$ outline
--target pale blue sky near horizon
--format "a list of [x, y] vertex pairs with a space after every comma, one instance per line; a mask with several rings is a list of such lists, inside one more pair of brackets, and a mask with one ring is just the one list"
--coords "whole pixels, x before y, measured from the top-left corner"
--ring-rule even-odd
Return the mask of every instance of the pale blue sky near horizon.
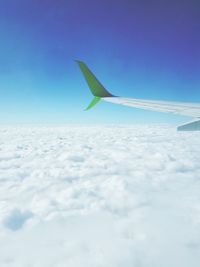
[[84, 61], [108, 90], [116, 95], [138, 98], [173, 101], [200, 102], [200, 35], [199, 31], [200, 21], [200, 5], [197, 0], [152, 1], [151, 4], [145, 0], [106, 1], [76, 0], [72, 1], [20, 0], [1, 1], [0, 20], [0, 32], [1, 36], [0, 51], [0, 124], [42, 124], [117, 123], [181, 123], [189, 119], [184, 117], [161, 113], [147, 111], [101, 102], [90, 111], [85, 112], [84, 109], [92, 99], [91, 95], [77, 65], [74, 60], [78, 59]]

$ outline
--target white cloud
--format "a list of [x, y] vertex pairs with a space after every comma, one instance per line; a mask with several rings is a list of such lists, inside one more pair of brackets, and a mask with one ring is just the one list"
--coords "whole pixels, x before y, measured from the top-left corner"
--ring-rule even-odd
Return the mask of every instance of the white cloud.
[[0, 266], [13, 267], [62, 267], [66, 266], [73, 267], [85, 266], [100, 267], [120, 267], [124, 266], [153, 267], [198, 267], [200, 258], [200, 166], [199, 162], [200, 148], [200, 142], [199, 133], [185, 133], [177, 132], [173, 127], [163, 126], [114, 126], [26, 127], [0, 127]]

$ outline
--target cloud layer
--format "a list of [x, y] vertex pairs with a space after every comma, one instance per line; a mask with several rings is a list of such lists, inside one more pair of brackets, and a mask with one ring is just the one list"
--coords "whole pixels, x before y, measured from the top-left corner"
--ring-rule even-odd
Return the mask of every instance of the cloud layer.
[[182, 133], [169, 126], [119, 126], [107, 126], [32, 127], [0, 127], [0, 266], [13, 267], [78, 267], [82, 266], [95, 267], [133, 267], [178, 267], [198, 267], [200, 258], [200, 166], [199, 162], [200, 148], [200, 142], [199, 133]]

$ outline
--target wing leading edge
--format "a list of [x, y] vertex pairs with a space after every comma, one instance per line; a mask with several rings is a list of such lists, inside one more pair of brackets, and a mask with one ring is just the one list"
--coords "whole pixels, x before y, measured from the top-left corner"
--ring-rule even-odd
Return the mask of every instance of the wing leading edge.
[[[94, 75], [89, 69], [86, 64], [80, 61], [77, 61], [78, 64], [89, 87], [91, 92], [94, 96], [94, 98], [87, 108], [86, 110], [90, 109], [97, 103], [102, 100], [116, 104], [119, 104], [131, 107], [144, 109], [148, 110], [175, 114], [192, 117], [197, 119], [198, 118], [200, 119], [200, 103], [188, 103], [180, 102], [158, 101], [149, 100], [130, 98], [126, 98], [113, 95], [107, 91], [104, 87], [97, 79]], [[193, 131], [200, 130], [200, 120], [192, 122], [179, 127], [178, 128], [179, 131]]]

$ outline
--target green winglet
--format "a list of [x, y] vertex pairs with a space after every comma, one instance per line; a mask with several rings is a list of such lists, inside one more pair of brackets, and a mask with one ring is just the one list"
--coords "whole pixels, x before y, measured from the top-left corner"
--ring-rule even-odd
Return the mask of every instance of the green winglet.
[[85, 110], [86, 110], [86, 111], [90, 109], [100, 101], [102, 99], [100, 97], [96, 97], [96, 95]]
[[[88, 85], [92, 93], [95, 97], [113, 97], [113, 95], [108, 92], [104, 87], [97, 79], [93, 73], [92, 73], [86, 65], [86, 64], [80, 61], [76, 61], [78, 64]], [[96, 101], [95, 103], [97, 103]]]

